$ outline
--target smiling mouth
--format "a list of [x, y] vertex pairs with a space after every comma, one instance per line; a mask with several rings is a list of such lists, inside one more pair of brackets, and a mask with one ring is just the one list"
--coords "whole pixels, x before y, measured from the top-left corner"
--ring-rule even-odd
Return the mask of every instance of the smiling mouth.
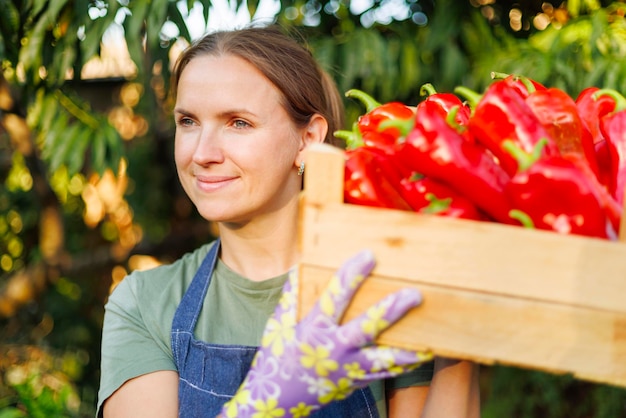
[[204, 191], [212, 191], [221, 189], [233, 183], [237, 178], [233, 176], [200, 176], [196, 175], [195, 177], [197, 186]]

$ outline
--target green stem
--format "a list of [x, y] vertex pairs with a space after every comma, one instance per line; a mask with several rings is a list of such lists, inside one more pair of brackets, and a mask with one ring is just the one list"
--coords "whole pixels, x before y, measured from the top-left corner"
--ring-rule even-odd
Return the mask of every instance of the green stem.
[[[529, 94], [530, 94], [536, 91], [536, 87], [528, 77], [523, 76], [519, 76], [515, 75], [513, 79], [519, 80], [524, 86]], [[495, 80], [500, 80], [505, 79], [511, 75], [499, 72], [491, 72], [491, 78]]]
[[431, 83], [426, 83], [420, 87], [420, 95], [423, 96], [429, 96], [437, 93], [436, 89], [434, 87]]
[[594, 100], [597, 100], [601, 96], [608, 96], [615, 100], [616, 105], [614, 111], [614, 112], [618, 112], [626, 109], [626, 98], [620, 93], [616, 90], [607, 88], [603, 88], [596, 91], [593, 95]]
[[513, 219], [517, 220], [521, 223], [523, 227], [531, 229], [535, 229], [534, 223], [529, 215], [522, 211], [517, 209], [513, 209], [509, 212], [509, 216]]
[[535, 92], [536, 91], [536, 87], [528, 77], [520, 76], [518, 76], [518, 78], [524, 85], [527, 90], [528, 93], [531, 94]]
[[356, 123], [353, 123], [353, 130], [338, 130], [333, 133], [336, 138], [344, 140], [346, 144], [346, 149], [352, 149], [357, 148], [364, 145], [364, 142], [362, 136], [359, 131]]
[[454, 92], [465, 99], [471, 108], [474, 109], [477, 105], [482, 97], [482, 94], [476, 92], [464, 86], [458, 86], [454, 88]]
[[362, 102], [366, 109], [366, 112], [370, 112], [375, 108], [380, 106], [382, 104], [379, 102], [370, 95], [360, 90], [356, 89], [349, 89], [345, 94], [346, 97], [351, 98], [355, 98]]
[[457, 105], [452, 107], [446, 116], [446, 121], [448, 125], [454, 128], [457, 132], [461, 133], [465, 131], [466, 127], [462, 125], [457, 122], [456, 117], [460, 108], [461, 107]]
[[510, 74], [500, 72], [496, 72], [494, 71], [490, 73], [491, 78], [495, 80], [500, 80], [505, 79], [510, 76], [508, 75]]
[[537, 161], [541, 156], [543, 150], [548, 142], [546, 138], [541, 138], [535, 145], [530, 153], [523, 150], [521, 147], [511, 140], [504, 140], [502, 143], [502, 148], [515, 158], [518, 164], [518, 171], [524, 171]]
[[413, 129], [415, 125], [415, 117], [411, 117], [406, 119], [388, 119], [383, 121], [379, 124], [378, 131], [381, 132], [388, 128], [397, 128], [400, 132], [400, 137], [403, 138], [407, 136]]
[[429, 204], [419, 211], [423, 213], [436, 214], [442, 212], [446, 210], [451, 206], [452, 198], [448, 198], [440, 199], [436, 197], [433, 193], [426, 193], [425, 197]]

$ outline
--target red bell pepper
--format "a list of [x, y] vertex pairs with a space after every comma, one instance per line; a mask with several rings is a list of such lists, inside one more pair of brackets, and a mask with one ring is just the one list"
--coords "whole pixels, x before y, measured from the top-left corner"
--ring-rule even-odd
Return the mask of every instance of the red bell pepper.
[[363, 146], [347, 150], [345, 154], [344, 202], [367, 206], [406, 210], [412, 210], [411, 206], [403, 199], [400, 182], [404, 175], [387, 153], [375, 147]]
[[513, 88], [517, 90], [523, 97], [527, 97], [531, 93], [537, 91], [547, 89], [544, 85], [534, 80], [527, 77], [513, 74], [508, 74], [496, 72], [491, 72], [491, 78], [495, 80], [503, 80]]
[[610, 190], [614, 187], [611, 183], [611, 167], [610, 154], [608, 149], [608, 145], [600, 129], [600, 120], [607, 114], [613, 111], [615, 107], [615, 100], [606, 94], [595, 98], [595, 94], [600, 88], [593, 86], [584, 89], [580, 92], [575, 101], [580, 116], [583, 123], [587, 128], [594, 144], [596, 158], [598, 169], [598, 177], [600, 181], [606, 188]]
[[486, 220], [486, 218], [470, 200], [450, 187], [436, 180], [415, 173], [410, 177], [402, 179], [401, 184], [405, 191], [404, 196], [415, 212], [465, 219], [478, 220]]
[[595, 143], [595, 149], [596, 157], [598, 164], [598, 177], [600, 182], [605, 186], [607, 190], [612, 190], [613, 188], [611, 170], [611, 160], [609, 148], [607, 141], [603, 139], [599, 142]]
[[518, 162], [512, 155], [504, 150], [502, 145], [505, 140], [511, 140], [527, 152], [531, 152], [536, 144], [542, 139], [547, 139], [547, 143], [542, 152], [546, 155], [558, 155], [559, 151], [556, 143], [542, 124], [526, 101], [524, 96], [506, 80], [497, 80], [490, 84], [483, 95], [479, 96], [465, 88], [454, 89], [460, 94], [474, 101], [473, 112], [468, 125], [471, 133], [474, 138], [492, 152], [506, 172], [510, 175], [514, 175], [518, 168]]
[[607, 143], [610, 158], [611, 168], [611, 184], [610, 193], [616, 199], [620, 206], [624, 205], [624, 194], [626, 186], [626, 98], [615, 90], [609, 89], [599, 89], [593, 96], [600, 99], [604, 96], [609, 96], [614, 100], [615, 104], [613, 110], [600, 119], [600, 130]]
[[504, 186], [510, 178], [487, 150], [478, 144], [466, 141], [463, 137], [441, 112], [437, 104], [427, 101], [418, 104], [412, 129], [404, 139], [398, 143], [397, 155], [407, 168], [444, 183], [465, 196], [486, 214], [499, 222], [508, 223], [513, 222], [509, 215], [509, 207], [503, 193]]
[[594, 144], [604, 140], [600, 127], [600, 120], [606, 115], [614, 110], [615, 106], [615, 99], [608, 95], [604, 95], [596, 96], [596, 93], [600, 88], [592, 86], [584, 89], [580, 92], [575, 101], [581, 119], [588, 129], [592, 136]]
[[595, 149], [592, 137], [580, 116], [575, 101], [563, 90], [556, 88], [545, 88], [528, 93], [526, 100], [530, 107], [556, 144], [561, 154], [572, 153], [578, 154], [587, 161], [592, 171], [599, 177], [599, 172]]
[[545, 139], [537, 144], [532, 156], [511, 141], [505, 141], [505, 149], [518, 159], [520, 169], [511, 179], [505, 189], [505, 194], [517, 213], [525, 213], [535, 228], [566, 234], [574, 234], [606, 239], [616, 239], [616, 233], [602, 198], [603, 187], [591, 173], [583, 158], [578, 154], [541, 156], [541, 148], [544, 144]]
[[406, 119], [413, 116], [414, 111], [411, 107], [399, 102], [390, 102], [382, 104], [366, 93], [357, 89], [351, 89], [346, 92], [346, 97], [355, 98], [359, 100], [366, 108], [366, 112], [357, 119], [356, 126], [362, 137], [364, 145], [378, 147], [391, 151], [401, 133], [394, 127], [384, 129], [380, 129], [380, 124], [386, 120], [401, 119]]
[[441, 93], [437, 92], [432, 84], [428, 83], [422, 86], [420, 90], [420, 94], [427, 97], [423, 101], [431, 101], [437, 104], [445, 115], [448, 115], [452, 109], [456, 109], [456, 114], [454, 119], [459, 126], [467, 126], [467, 124], [471, 115], [471, 108], [459, 98], [459, 97], [452, 93]]

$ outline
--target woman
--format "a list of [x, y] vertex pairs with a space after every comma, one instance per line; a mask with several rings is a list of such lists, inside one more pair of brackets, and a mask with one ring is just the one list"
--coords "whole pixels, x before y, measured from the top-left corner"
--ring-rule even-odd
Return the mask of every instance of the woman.
[[[139, 417], [212, 416], [230, 399], [242, 382], [263, 335], [264, 327], [277, 305], [288, 271], [298, 262], [297, 239], [297, 211], [307, 145], [334, 140], [332, 133], [343, 126], [341, 99], [332, 81], [319, 67], [306, 49], [275, 28], [252, 28], [208, 34], [182, 53], [174, 72], [176, 137], [175, 142], [175, 161], [182, 186], [204, 219], [217, 223], [220, 238], [171, 264], [146, 272], [134, 273], [117, 286], [106, 306], [102, 355], [102, 376], [98, 408], [107, 417]], [[467, 362], [439, 362], [429, 390], [433, 370], [426, 366], [392, 380], [379, 381], [361, 390], [365, 404], [357, 404], [354, 398], [332, 403], [324, 416], [360, 416], [348, 411], [363, 407], [385, 416], [417, 416], [430, 409], [446, 417], [478, 415], [476, 368]]]

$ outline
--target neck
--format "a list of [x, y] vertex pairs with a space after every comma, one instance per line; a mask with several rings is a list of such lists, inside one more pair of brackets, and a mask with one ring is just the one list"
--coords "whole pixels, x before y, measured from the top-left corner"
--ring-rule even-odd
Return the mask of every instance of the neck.
[[220, 223], [218, 225], [222, 245], [221, 250], [221, 260], [232, 270], [243, 276], [255, 281], [262, 281], [285, 273], [299, 261], [299, 255], [297, 239], [297, 221], [298, 213], [297, 206], [293, 210], [263, 220], [257, 220], [244, 226], [236, 226]]

